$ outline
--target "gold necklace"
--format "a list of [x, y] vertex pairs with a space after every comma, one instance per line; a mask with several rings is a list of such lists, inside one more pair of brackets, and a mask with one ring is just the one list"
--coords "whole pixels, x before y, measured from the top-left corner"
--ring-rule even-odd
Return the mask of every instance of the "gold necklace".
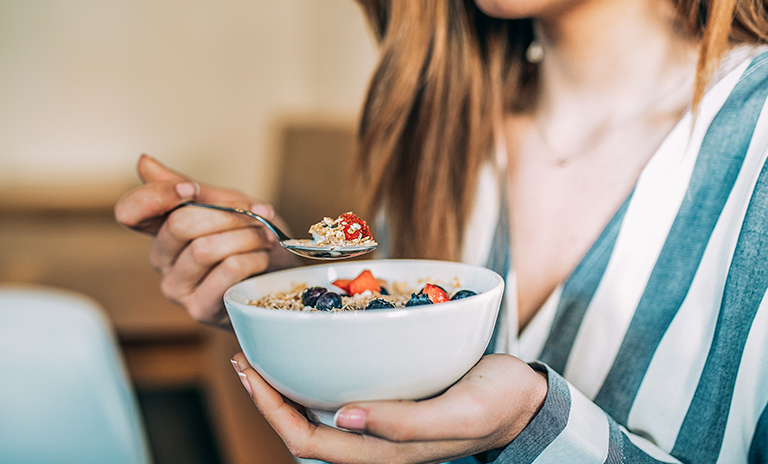
[[649, 103], [633, 114], [617, 123], [611, 124], [605, 124], [595, 130], [589, 138], [584, 141], [578, 149], [572, 150], [570, 155], [564, 153], [560, 150], [556, 149], [551, 142], [539, 119], [534, 119], [534, 127], [541, 142], [544, 147], [550, 154], [553, 165], [561, 166], [572, 160], [593, 149], [601, 143], [607, 134], [614, 132], [629, 125], [635, 120], [645, 115], [661, 103], [662, 100], [684, 83], [691, 78], [688, 72], [684, 72], [680, 79], [676, 80], [669, 88], [657, 94]]
[[551, 156], [551, 160], [555, 165], [560, 166], [586, 152], [594, 148], [602, 141], [605, 133], [608, 132], [608, 126], [604, 126], [593, 133], [591, 137], [576, 150], [574, 150], [572, 155], [568, 156], [555, 149], [549, 140], [540, 123], [534, 121], [534, 124], [538, 137]]

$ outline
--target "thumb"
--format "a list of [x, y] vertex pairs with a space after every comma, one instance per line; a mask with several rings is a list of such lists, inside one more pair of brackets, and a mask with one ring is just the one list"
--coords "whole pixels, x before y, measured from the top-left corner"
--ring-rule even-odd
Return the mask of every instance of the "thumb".
[[138, 166], [137, 167], [139, 176], [143, 183], [162, 181], [172, 182], [189, 181], [187, 177], [169, 168], [162, 164], [154, 158], [146, 154], [142, 154], [138, 162]]

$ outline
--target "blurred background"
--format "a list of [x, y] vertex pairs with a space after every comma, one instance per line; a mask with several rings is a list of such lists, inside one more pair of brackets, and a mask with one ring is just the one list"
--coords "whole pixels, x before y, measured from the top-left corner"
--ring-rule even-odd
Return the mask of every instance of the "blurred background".
[[376, 57], [375, 47], [359, 10], [352, 0], [131, 0], [5, 0], [0, 3], [0, 285], [47, 286], [80, 292], [100, 303], [113, 327], [139, 401], [155, 463], [292, 463], [283, 446], [249, 402], [228, 361], [238, 348], [233, 335], [194, 324], [181, 309], [166, 302], [158, 290], [159, 280], [146, 264], [149, 238], [122, 229], [113, 222], [112, 206], [124, 192], [138, 183], [134, 167], [140, 153], [148, 153], [168, 165], [202, 181], [241, 190], [275, 205], [298, 234], [322, 217], [352, 210], [353, 201], [340, 189], [318, 199], [315, 186], [343, 182], [351, 155], [356, 119]]

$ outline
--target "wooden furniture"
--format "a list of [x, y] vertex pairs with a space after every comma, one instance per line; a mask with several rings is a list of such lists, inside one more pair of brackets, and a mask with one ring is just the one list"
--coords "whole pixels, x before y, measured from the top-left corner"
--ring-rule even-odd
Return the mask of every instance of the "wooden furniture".
[[286, 222], [295, 237], [309, 237], [308, 227], [326, 216], [335, 218], [340, 214], [350, 211], [359, 212], [359, 199], [351, 187], [351, 176], [353, 176], [353, 152], [355, 140], [353, 125], [339, 122], [310, 120], [284, 124], [282, 131], [280, 181], [276, 198], [275, 208]]

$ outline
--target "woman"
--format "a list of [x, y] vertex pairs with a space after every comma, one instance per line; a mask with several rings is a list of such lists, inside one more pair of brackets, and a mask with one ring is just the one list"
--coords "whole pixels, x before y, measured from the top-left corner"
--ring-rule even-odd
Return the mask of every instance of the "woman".
[[[486, 264], [507, 276], [509, 290], [493, 342], [494, 351], [442, 396], [419, 402], [383, 402], [347, 405], [337, 414], [336, 424], [357, 434], [311, 424], [256, 374], [240, 353], [232, 361], [255, 403], [295, 455], [341, 463], [439, 462], [473, 454], [487, 462], [768, 462], [768, 353], [766, 293], [768, 286], [768, 174], [765, 159], [768, 154], [768, 48], [768, 6], [764, 0], [671, 1], [667, 0], [495, 0], [457, 1], [360, 0], [381, 45], [381, 61], [374, 76], [360, 125], [360, 170], [374, 209], [382, 212], [390, 255], [454, 259]], [[163, 276], [163, 291], [203, 322], [227, 324], [220, 300], [224, 288], [248, 276], [293, 264], [261, 229], [232, 216], [184, 208], [164, 216], [182, 201], [193, 199], [249, 206], [272, 218], [273, 210], [236, 194], [198, 185], [144, 157], [138, 165], [146, 185], [130, 193], [116, 206], [117, 219], [129, 226], [157, 234], [150, 259]]]

